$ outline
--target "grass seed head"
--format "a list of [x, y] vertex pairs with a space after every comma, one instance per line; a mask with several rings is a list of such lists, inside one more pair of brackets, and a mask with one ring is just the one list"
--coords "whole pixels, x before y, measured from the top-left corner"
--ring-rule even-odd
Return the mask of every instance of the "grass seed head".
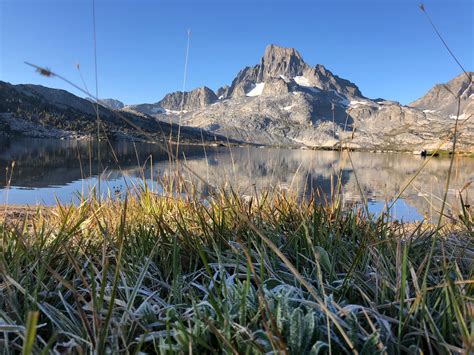
[[36, 70], [39, 74], [43, 76], [50, 77], [55, 76], [49, 68], [38, 67]]

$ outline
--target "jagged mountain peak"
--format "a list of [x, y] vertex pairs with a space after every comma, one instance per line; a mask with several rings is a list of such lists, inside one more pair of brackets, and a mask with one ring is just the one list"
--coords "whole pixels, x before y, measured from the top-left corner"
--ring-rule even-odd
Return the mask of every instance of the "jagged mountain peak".
[[316, 89], [324, 91], [335, 91], [349, 97], [364, 97], [357, 86], [350, 81], [340, 78], [320, 64], [313, 67], [307, 64], [303, 59], [301, 55], [296, 49], [283, 47], [273, 44], [266, 46], [265, 52], [258, 65], [247, 67], [241, 70], [234, 79], [230, 88], [226, 92], [225, 98], [246, 96], [260, 83], [268, 83], [275, 82], [275, 79], [282, 79], [293, 84], [293, 88], [303, 87]]
[[263, 81], [266, 79], [278, 77], [281, 75], [289, 77], [294, 77], [302, 74], [306, 66], [300, 53], [295, 48], [286, 48], [271, 44], [266, 47], [264, 55], [261, 60], [260, 66], [259, 79]]
[[274, 58], [291, 57], [293, 56], [302, 61], [302, 57], [298, 51], [294, 48], [289, 47], [285, 47], [274, 44], [268, 44], [265, 49], [264, 58]]

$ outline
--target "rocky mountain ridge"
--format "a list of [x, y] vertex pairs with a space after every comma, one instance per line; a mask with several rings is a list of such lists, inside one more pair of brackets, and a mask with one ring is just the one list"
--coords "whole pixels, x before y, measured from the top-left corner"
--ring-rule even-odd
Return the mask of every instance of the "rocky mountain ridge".
[[[74, 95], [64, 90], [54, 89], [38, 85], [14, 85], [0, 80], [0, 136], [23, 136], [45, 138], [80, 138], [90, 136], [95, 136], [97, 128], [96, 117], [97, 119], [96, 105], [92, 102]], [[175, 139], [179, 128], [174, 124], [159, 121], [149, 116], [123, 110], [116, 110], [106, 107], [105, 101], [101, 99], [98, 112], [103, 130], [107, 130], [107, 136], [112, 139], [166, 140], [170, 138]], [[228, 142], [227, 138], [211, 133], [203, 132], [199, 129], [181, 126], [180, 135], [184, 142], [195, 143], [201, 143], [203, 139], [209, 142]]]
[[[110, 100], [101, 100], [101, 109], [107, 118], [115, 109], [149, 125], [180, 124], [196, 132], [204, 132], [207, 138], [225, 137], [240, 143], [298, 146], [335, 149], [343, 146], [354, 149], [369, 150], [417, 151], [424, 149], [431, 150], [436, 148], [449, 149], [451, 143], [450, 134], [456, 121], [458, 96], [460, 100], [458, 150], [474, 152], [474, 120], [469, 120], [474, 112], [472, 73], [463, 73], [446, 84], [437, 85], [421, 98], [406, 106], [391, 100], [366, 98], [355, 84], [334, 74], [321, 64], [310, 66], [296, 49], [269, 45], [258, 64], [244, 68], [236, 76], [230, 85], [223, 86], [215, 92], [205, 86], [191, 91], [170, 93], [156, 103], [125, 106]], [[57, 109], [75, 110], [87, 115], [95, 115], [94, 105], [84, 105], [84, 100], [64, 91], [19, 84], [16, 89], [22, 95], [41, 95]], [[53, 127], [63, 128], [60, 122]]]
[[474, 96], [473, 73], [462, 73], [445, 84], [437, 84], [422, 97], [415, 101], [409, 104], [409, 106], [414, 107], [425, 112], [432, 113], [436, 113], [453, 119], [456, 118], [458, 107], [458, 97], [460, 106], [459, 108], [461, 121], [469, 115], [474, 113]]
[[220, 89], [220, 100], [208, 106], [184, 114], [183, 124], [201, 128], [247, 142], [266, 144], [305, 145], [315, 147], [336, 148], [342, 145], [355, 149], [380, 150], [411, 150], [436, 149], [439, 145], [444, 149], [449, 149], [451, 142], [449, 135], [454, 126], [455, 110], [453, 104], [457, 100], [450, 92], [461, 95], [460, 126], [462, 130], [458, 140], [459, 150], [474, 151], [474, 126], [472, 121], [463, 122], [473, 113], [472, 74], [462, 74], [447, 84], [449, 91], [442, 85], [435, 88], [439, 95], [426, 94], [433, 99], [425, 99], [408, 107], [394, 101], [382, 99], [373, 100], [364, 96], [356, 85], [335, 75], [322, 65], [311, 66], [305, 63], [297, 50], [270, 45], [266, 49], [260, 63], [255, 66], [246, 68], [239, 72], [230, 87]]
[[177, 114], [182, 111], [187, 112], [201, 109], [212, 104], [218, 100], [216, 93], [207, 87], [201, 87], [188, 92], [183, 92], [179, 91], [167, 94], [162, 100], [152, 104], [145, 104], [133, 105], [125, 107], [126, 110], [131, 111], [139, 112], [144, 114], [153, 115], [170, 113], [171, 114]]
[[[474, 112], [472, 93], [472, 82], [467, 75], [457, 77], [445, 86], [438, 85], [424, 97], [407, 106], [391, 100], [366, 98], [355, 84], [334, 74], [320, 63], [314, 66], [307, 64], [297, 49], [268, 45], [258, 65], [246, 67], [239, 72], [231, 83], [218, 89], [215, 94], [209, 88], [201, 88], [185, 93], [184, 102], [180, 92], [170, 94], [157, 103], [125, 107], [126, 110], [149, 114], [157, 119], [181, 123], [187, 126], [196, 127], [240, 141], [249, 143], [275, 145], [304, 145], [323, 148], [337, 148], [342, 145], [355, 149], [380, 150], [411, 150], [434, 149], [441, 145], [443, 149], [449, 149], [450, 143], [449, 134], [454, 124], [456, 100], [450, 92], [461, 95], [461, 122]], [[474, 134], [471, 121], [467, 120], [458, 141], [460, 149], [474, 151]]]

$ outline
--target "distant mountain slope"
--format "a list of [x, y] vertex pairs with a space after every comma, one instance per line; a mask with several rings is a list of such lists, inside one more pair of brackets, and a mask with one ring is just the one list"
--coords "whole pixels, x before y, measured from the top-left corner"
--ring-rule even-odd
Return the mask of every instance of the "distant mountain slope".
[[[99, 100], [99, 104], [103, 106], [112, 110], [120, 110], [124, 108], [125, 106], [126, 105], [122, 102], [116, 99], [109, 98], [107, 99], [101, 99]], [[96, 101], [88, 97], [85, 99], [87, 100], [94, 103]]]
[[119, 110], [125, 107], [124, 103], [118, 100], [108, 98], [110, 99], [100, 99], [100, 103], [106, 107], [111, 109], [118, 110]]
[[[76, 96], [64, 90], [53, 89], [37, 85], [14, 85], [0, 81], [0, 134], [7, 135], [17, 134], [36, 137], [68, 137], [95, 134], [96, 130], [96, 105], [90, 101]], [[106, 129], [109, 137], [126, 139], [132, 137], [147, 139], [168, 140], [171, 134], [175, 140], [178, 131], [178, 127], [146, 115], [123, 111], [118, 113], [100, 104], [98, 109], [101, 122]], [[217, 141], [222, 142], [225, 138], [212, 133], [203, 132], [199, 129], [186, 127], [182, 127], [180, 137], [182, 141], [187, 142]], [[146, 132], [146, 137], [139, 130]], [[125, 121], [131, 122], [133, 126]]]
[[474, 95], [473, 72], [462, 73], [447, 83], [445, 84], [437, 84], [422, 97], [408, 105], [427, 112], [434, 112], [440, 115], [453, 118], [457, 115], [458, 97], [460, 98], [460, 119], [466, 118], [470, 114], [474, 114]]

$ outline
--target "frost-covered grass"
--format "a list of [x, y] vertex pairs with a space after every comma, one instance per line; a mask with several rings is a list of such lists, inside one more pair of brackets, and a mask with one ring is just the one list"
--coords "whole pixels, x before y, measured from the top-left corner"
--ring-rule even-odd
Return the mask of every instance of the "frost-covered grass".
[[88, 201], [79, 206], [59, 206], [51, 210], [41, 210], [26, 219], [0, 226], [0, 349], [9, 354], [55, 351], [59, 353], [242, 353], [255, 354], [273, 352], [304, 354], [331, 353], [447, 353], [473, 350], [473, 262], [474, 252], [472, 218], [467, 209], [457, 222], [438, 232], [428, 225], [401, 225], [363, 216], [362, 211], [342, 211], [336, 203], [325, 207], [312, 201], [303, 202], [278, 193], [243, 199], [232, 193], [221, 193], [205, 201], [188, 194], [184, 197], [160, 196], [145, 191], [125, 201]]

